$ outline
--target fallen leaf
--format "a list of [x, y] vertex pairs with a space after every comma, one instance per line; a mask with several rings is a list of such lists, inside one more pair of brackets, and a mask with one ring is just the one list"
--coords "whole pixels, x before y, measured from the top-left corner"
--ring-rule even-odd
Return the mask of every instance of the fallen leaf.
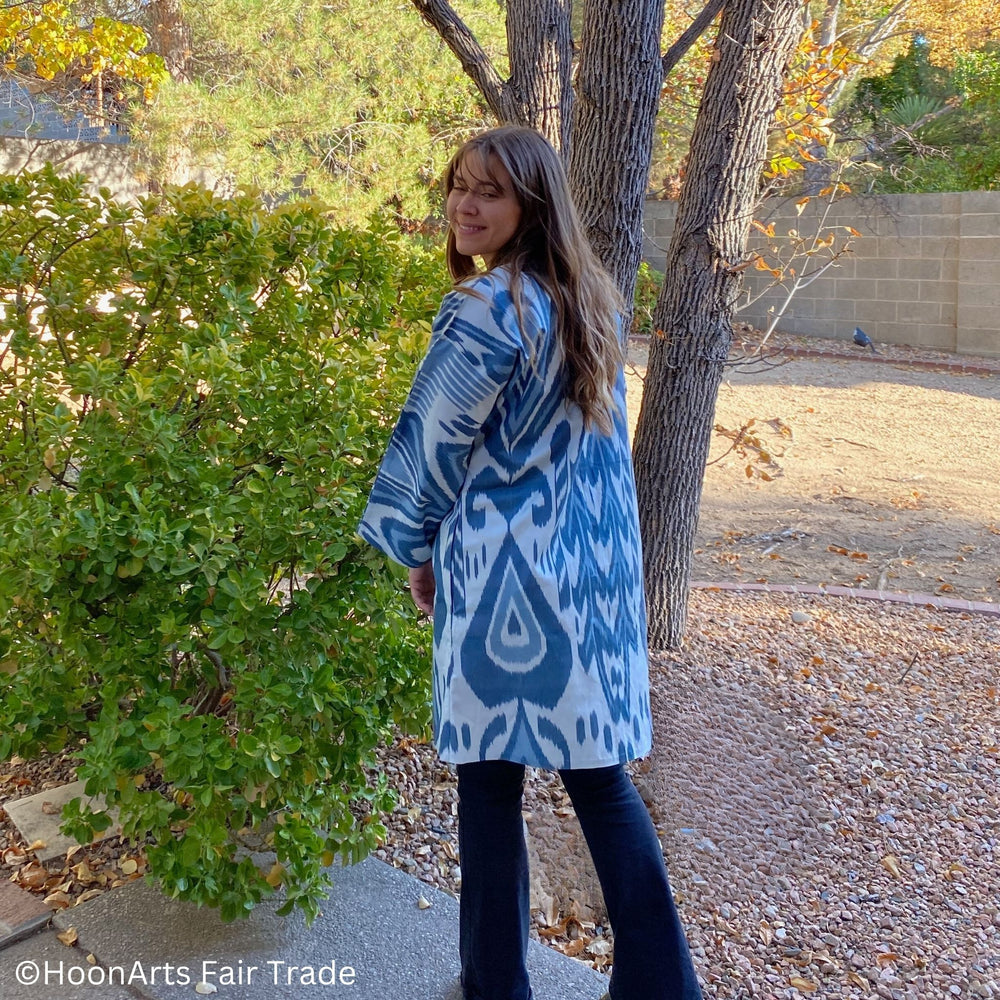
[[817, 984], [810, 980], [798, 976], [794, 976], [789, 979], [789, 984], [793, 987], [800, 990], [808, 992], [812, 992], [818, 989]]
[[895, 877], [898, 878], [902, 877], [898, 859], [892, 854], [884, 856], [881, 860], [881, 865]]
[[900, 956], [898, 954], [891, 952], [877, 954], [876, 960], [879, 966], [883, 968], [898, 961]]
[[44, 898], [43, 902], [47, 905], [55, 909], [64, 909], [73, 905], [73, 901], [71, 897], [63, 891], [57, 891], [50, 894]]
[[433, 904], [422, 895], [418, 897], [417, 904], [418, 908], [422, 910], [430, 908]]
[[75, 927], [71, 926], [64, 931], [56, 935], [56, 936], [60, 942], [69, 947], [75, 945], [78, 939], [78, 933]]
[[97, 960], [93, 953], [89, 953], [86, 957], [86, 962], [91, 965], [96, 965]]
[[214, 984], [203, 981], [196, 983], [194, 988], [196, 993], [203, 995], [208, 995], [216, 993], [218, 991], [218, 987]]
[[104, 889], [100, 888], [96, 888], [85, 891], [76, 900], [75, 905], [80, 905], [104, 893]]
[[60, 813], [61, 807], [56, 804], [49, 801], [43, 801], [41, 808], [42, 814], [51, 815], [55, 815]]
[[82, 861], [70, 869], [75, 877], [76, 881], [82, 885], [88, 885], [99, 881], [99, 877], [90, 867], [88, 861]]
[[46, 841], [39, 839], [29, 845], [28, 850], [33, 851], [44, 849], [47, 845]]
[[583, 953], [586, 947], [586, 942], [582, 939], [577, 939], [566, 942], [559, 950], [564, 954], [570, 957], [577, 957]]
[[612, 950], [612, 945], [606, 938], [602, 937], [596, 939], [586, 946], [586, 952], [591, 955], [598, 956], [605, 956], [610, 954]]
[[136, 872], [138, 868], [138, 864], [136, 860], [132, 858], [128, 858], [118, 866], [121, 872], [126, 875], [130, 875]]
[[20, 867], [14, 877], [16, 882], [26, 888], [40, 888], [45, 885], [50, 876], [47, 870], [37, 860]]
[[853, 971], [848, 971], [846, 978], [848, 983], [852, 985], [867, 989], [870, 985], [867, 980], [866, 980], [857, 973]]

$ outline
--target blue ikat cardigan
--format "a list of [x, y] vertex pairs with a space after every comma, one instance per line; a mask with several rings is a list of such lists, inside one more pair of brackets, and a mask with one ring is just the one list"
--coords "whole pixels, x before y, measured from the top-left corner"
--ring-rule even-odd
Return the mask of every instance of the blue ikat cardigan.
[[441, 758], [454, 764], [499, 758], [545, 768], [590, 768], [620, 763], [648, 753], [651, 741], [642, 563], [622, 372], [615, 388], [619, 408], [611, 436], [585, 426], [580, 408], [565, 401], [562, 363], [550, 298], [528, 275], [522, 279], [522, 328], [512, 300], [507, 272], [499, 268], [446, 295], [435, 322], [431, 340], [377, 475], [359, 531], [363, 539], [410, 568], [432, 559], [436, 581], [433, 668], [434, 737]]

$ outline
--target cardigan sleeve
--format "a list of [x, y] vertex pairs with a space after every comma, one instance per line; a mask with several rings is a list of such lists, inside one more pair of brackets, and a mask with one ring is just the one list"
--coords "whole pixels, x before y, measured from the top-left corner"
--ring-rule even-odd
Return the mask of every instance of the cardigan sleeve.
[[438, 529], [460, 494], [474, 443], [516, 368], [523, 349], [516, 325], [512, 321], [509, 292], [496, 275], [481, 277], [470, 286], [471, 292], [453, 291], [446, 296], [435, 321], [428, 350], [419, 367], [407, 399], [384, 456], [358, 530], [363, 539], [405, 566], [414, 567], [429, 561]]

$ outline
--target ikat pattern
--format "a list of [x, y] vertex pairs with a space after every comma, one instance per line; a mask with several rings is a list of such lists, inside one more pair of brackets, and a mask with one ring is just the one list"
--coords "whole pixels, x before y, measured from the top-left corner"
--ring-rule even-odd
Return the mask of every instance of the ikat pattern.
[[416, 566], [433, 558], [437, 585], [434, 620], [434, 723], [436, 744], [443, 759], [456, 763], [503, 758], [539, 767], [597, 767], [647, 754], [651, 741], [641, 557], [634, 485], [625, 418], [624, 377], [616, 386], [619, 408], [612, 436], [585, 427], [579, 408], [564, 401], [561, 357], [548, 296], [532, 279], [523, 278], [521, 322], [514, 307], [506, 272], [499, 270], [446, 297], [434, 325], [431, 341], [380, 468], [359, 530], [362, 537], [404, 565]]

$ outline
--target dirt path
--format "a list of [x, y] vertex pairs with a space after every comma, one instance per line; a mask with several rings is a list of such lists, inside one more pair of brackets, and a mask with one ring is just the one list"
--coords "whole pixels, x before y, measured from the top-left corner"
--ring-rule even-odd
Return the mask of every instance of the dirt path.
[[[752, 419], [751, 431], [774, 458], [771, 482], [746, 475], [747, 459], [727, 451], [730, 441], [718, 433], [714, 439], [704, 487], [694, 575], [708, 581], [835, 584], [868, 588], [935, 593], [982, 601], [1000, 602], [1000, 374], [982, 375], [916, 368], [906, 364], [830, 358], [793, 358], [775, 367], [730, 368], [718, 397], [715, 422], [735, 432]], [[632, 352], [636, 365], [645, 361], [641, 350]]]

